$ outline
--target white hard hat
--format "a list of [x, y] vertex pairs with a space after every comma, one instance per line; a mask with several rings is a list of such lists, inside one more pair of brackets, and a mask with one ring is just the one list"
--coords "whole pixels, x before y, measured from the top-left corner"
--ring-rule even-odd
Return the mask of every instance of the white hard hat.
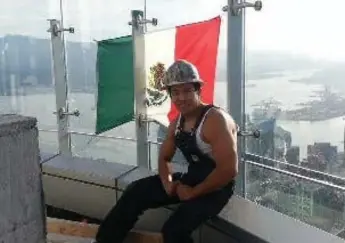
[[203, 82], [200, 78], [199, 73], [196, 67], [191, 63], [185, 60], [177, 60], [168, 68], [165, 74], [163, 81], [163, 88], [165, 88], [186, 83], [198, 83], [203, 84]]

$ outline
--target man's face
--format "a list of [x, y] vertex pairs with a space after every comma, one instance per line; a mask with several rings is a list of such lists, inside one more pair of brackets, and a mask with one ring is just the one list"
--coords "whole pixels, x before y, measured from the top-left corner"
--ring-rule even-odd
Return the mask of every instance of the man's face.
[[181, 113], [182, 114], [187, 114], [195, 109], [198, 104], [199, 100], [199, 96], [193, 84], [189, 83], [190, 84], [184, 84], [176, 85], [171, 87], [171, 99], [173, 103], [174, 103], [176, 107]]

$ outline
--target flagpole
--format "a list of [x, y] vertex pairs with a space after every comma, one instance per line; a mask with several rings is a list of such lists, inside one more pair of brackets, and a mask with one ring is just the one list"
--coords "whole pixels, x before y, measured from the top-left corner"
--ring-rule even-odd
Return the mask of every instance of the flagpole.
[[148, 20], [143, 18], [144, 12], [140, 10], [132, 10], [131, 13], [132, 21], [128, 24], [132, 25], [133, 53], [134, 74], [135, 98], [135, 120], [136, 130], [137, 144], [136, 142], [137, 150], [137, 165], [148, 169], [151, 167], [150, 162], [149, 154], [148, 131], [147, 104], [146, 106], [146, 79], [147, 75], [145, 70], [145, 52], [144, 25], [148, 23], [152, 23], [153, 25], [157, 25], [157, 19]]
[[[222, 8], [223, 11], [227, 11], [228, 18], [227, 39], [227, 84], [228, 108], [230, 113], [241, 130], [245, 128], [245, 10], [246, 7], [252, 7], [258, 11], [263, 7], [261, 1], [256, 1], [254, 4], [246, 2], [242, 0], [228, 0], [228, 5]], [[238, 148], [239, 175], [237, 178], [237, 191], [241, 196], [246, 197], [246, 163], [242, 162], [243, 155], [245, 151], [245, 141], [244, 137], [239, 137]]]
[[[147, 0], [144, 0], [144, 19], [146, 19], [147, 15]], [[145, 21], [144, 27], [144, 31], [146, 34], [147, 30], [147, 24]]]

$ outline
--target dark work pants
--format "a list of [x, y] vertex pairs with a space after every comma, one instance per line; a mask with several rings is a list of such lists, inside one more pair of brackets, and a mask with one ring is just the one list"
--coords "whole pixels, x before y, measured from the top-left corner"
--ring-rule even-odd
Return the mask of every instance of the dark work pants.
[[168, 196], [165, 191], [158, 175], [141, 179], [130, 184], [122, 195], [117, 203], [111, 210], [105, 218], [99, 228], [96, 238], [97, 243], [122, 243], [128, 232], [132, 229], [139, 217], [145, 210], [165, 206], [167, 205], [180, 203], [178, 208], [165, 223], [161, 231], [164, 239], [164, 243], [186, 243], [193, 242], [190, 236], [193, 231], [204, 222], [210, 218], [217, 215], [227, 203], [233, 192], [233, 187], [220, 190], [192, 200], [181, 202], [176, 196], [172, 197]]

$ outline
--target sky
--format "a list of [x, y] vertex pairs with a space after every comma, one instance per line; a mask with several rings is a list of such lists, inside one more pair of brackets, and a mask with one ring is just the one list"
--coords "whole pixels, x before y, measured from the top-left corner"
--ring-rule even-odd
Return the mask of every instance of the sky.
[[[263, 8], [259, 13], [250, 8], [246, 12], [246, 46], [247, 50], [270, 50], [283, 51], [306, 55], [316, 58], [335, 60], [345, 60], [345, 27], [345, 17], [342, 13], [345, 6], [345, 0], [334, 0], [325, 7], [325, 0], [263, 0]], [[63, 11], [65, 27], [74, 26], [77, 33], [65, 35], [67, 40], [87, 41], [106, 39], [131, 33], [131, 28], [128, 24], [131, 9], [143, 9], [144, 0], [63, 0]], [[8, 34], [21, 34], [44, 38], [50, 38], [48, 31], [49, 25], [47, 19], [52, 18], [60, 19], [60, 0], [23, 0], [19, 1], [2, 1], [0, 11], [0, 36]], [[147, 16], [158, 18], [158, 27], [149, 27], [150, 31], [203, 20], [219, 15], [223, 15], [223, 20], [220, 45], [222, 49], [226, 47], [226, 38], [227, 16], [220, 9], [227, 4], [227, 0], [147, 0]]]

